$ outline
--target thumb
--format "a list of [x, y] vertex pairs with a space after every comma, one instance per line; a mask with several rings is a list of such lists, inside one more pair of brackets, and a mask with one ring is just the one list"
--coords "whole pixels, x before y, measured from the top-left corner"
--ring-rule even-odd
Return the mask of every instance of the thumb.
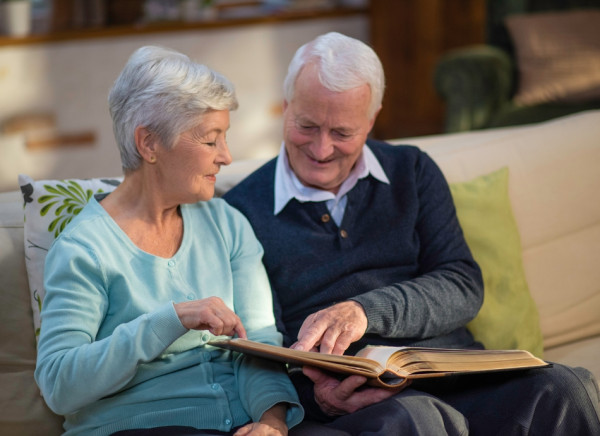
[[314, 367], [308, 366], [303, 366], [302, 369], [303, 374], [309, 378], [313, 383], [318, 384], [325, 382], [333, 377], [328, 376], [322, 371]]
[[358, 375], [350, 375], [341, 381], [338, 379], [314, 367], [307, 366], [303, 366], [302, 371], [315, 385], [329, 385], [332, 387], [336, 388], [346, 396], [350, 395], [358, 388], [366, 383], [367, 379], [366, 377]]

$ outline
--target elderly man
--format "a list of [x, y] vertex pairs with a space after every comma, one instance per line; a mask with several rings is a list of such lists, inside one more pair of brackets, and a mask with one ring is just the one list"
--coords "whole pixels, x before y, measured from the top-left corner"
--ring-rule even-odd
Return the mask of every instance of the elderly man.
[[[376, 54], [364, 43], [337, 33], [328, 33], [301, 47], [292, 59], [284, 85], [284, 139], [279, 156], [263, 166], [227, 194], [225, 200], [246, 214], [265, 250], [264, 262], [271, 281], [278, 324], [288, 346], [306, 350], [316, 349], [323, 353], [352, 353], [367, 344], [481, 348], [465, 326], [477, 313], [484, 297], [480, 271], [467, 246], [458, 223], [449, 188], [440, 170], [428, 155], [414, 147], [390, 145], [366, 139], [381, 107], [384, 84], [383, 68]], [[556, 365], [552, 368], [490, 375], [465, 376], [416, 383], [401, 392], [365, 387], [365, 378], [353, 375], [342, 380], [310, 367], [291, 374], [310, 420], [304, 427], [306, 434], [457, 435], [566, 434], [600, 434], [598, 389], [589, 371]]]

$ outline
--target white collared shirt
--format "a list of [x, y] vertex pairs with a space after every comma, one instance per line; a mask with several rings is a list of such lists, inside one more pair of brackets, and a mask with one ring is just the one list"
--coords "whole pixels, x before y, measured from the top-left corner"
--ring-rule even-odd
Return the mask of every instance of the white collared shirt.
[[274, 215], [278, 214], [293, 197], [300, 202], [318, 202], [325, 201], [332, 218], [337, 225], [341, 225], [347, 202], [347, 194], [356, 184], [358, 180], [366, 177], [370, 174], [382, 183], [390, 183], [378, 160], [366, 144], [355, 165], [346, 179], [342, 184], [337, 194], [327, 191], [305, 186], [300, 181], [290, 167], [284, 144], [282, 143], [276, 165], [275, 176], [275, 188]]

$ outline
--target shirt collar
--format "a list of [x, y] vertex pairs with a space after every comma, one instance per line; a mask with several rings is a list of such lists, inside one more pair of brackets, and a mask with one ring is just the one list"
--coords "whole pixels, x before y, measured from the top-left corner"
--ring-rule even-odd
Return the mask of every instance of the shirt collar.
[[336, 195], [331, 192], [306, 186], [302, 184], [290, 167], [284, 143], [282, 143], [276, 164], [275, 177], [275, 188], [274, 214], [277, 215], [285, 207], [288, 202], [294, 198], [300, 202], [318, 202], [341, 198], [355, 186], [358, 180], [366, 177], [370, 174], [376, 179], [385, 184], [390, 184], [389, 180], [379, 162], [369, 147], [365, 144], [356, 164], [345, 181], [341, 185], [340, 189]]

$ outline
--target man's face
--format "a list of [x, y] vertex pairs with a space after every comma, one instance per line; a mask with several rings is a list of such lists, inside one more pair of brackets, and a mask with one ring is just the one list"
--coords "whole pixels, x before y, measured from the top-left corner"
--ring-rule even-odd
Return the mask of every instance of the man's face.
[[342, 92], [332, 92], [319, 83], [315, 66], [310, 64], [303, 68], [296, 80], [294, 96], [290, 102], [284, 102], [284, 135], [285, 147], [291, 168], [303, 185], [337, 193], [340, 186], [347, 177], [361, 153], [368, 134], [373, 125], [375, 117], [369, 119], [368, 114], [371, 92], [367, 84]]

